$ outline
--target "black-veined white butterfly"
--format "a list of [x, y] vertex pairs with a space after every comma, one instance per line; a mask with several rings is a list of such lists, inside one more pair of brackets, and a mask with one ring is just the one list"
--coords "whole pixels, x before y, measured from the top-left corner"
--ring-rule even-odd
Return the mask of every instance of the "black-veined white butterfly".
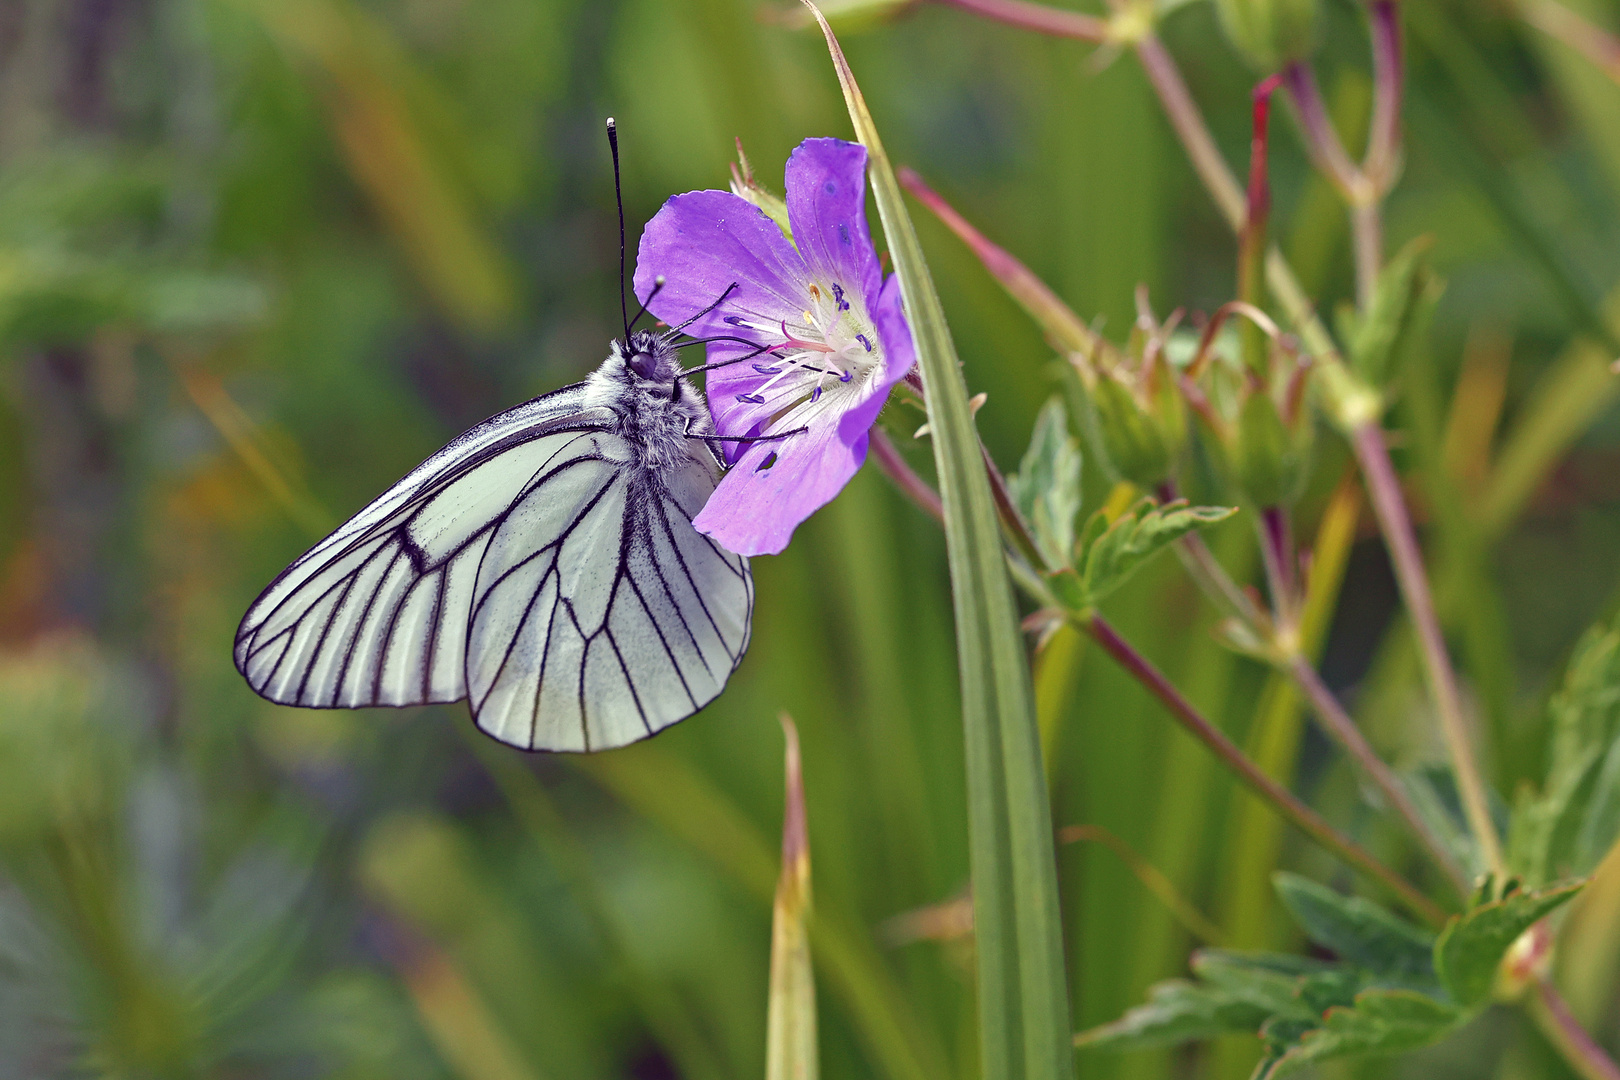
[[[748, 646], [754, 592], [748, 561], [694, 530], [691, 522], [715, 488], [721, 469], [704, 397], [686, 381], [677, 357], [677, 332], [635, 331], [626, 317], [624, 341], [613, 341], [608, 359], [586, 381], [541, 396], [473, 427], [428, 459], [286, 569], [249, 608], [235, 637], [235, 664], [254, 690], [275, 703], [311, 707], [395, 706], [468, 700], [477, 726], [502, 742], [525, 749], [587, 751], [618, 747], [648, 736], [700, 710], [720, 693]], [[610, 119], [616, 178], [619, 155]]]

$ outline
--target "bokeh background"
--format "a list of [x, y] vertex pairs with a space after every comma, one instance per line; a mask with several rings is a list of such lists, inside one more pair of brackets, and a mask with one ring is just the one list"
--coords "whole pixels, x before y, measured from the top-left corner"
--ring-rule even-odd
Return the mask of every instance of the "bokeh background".
[[[466, 425], [593, 369], [617, 325], [617, 234], [603, 118], [619, 118], [631, 235], [675, 191], [724, 186], [738, 136], [767, 183], [800, 138], [850, 132], [821, 42], [766, 0], [0, 0], [0, 1076], [721, 1080], [757, 1075], [763, 1058], [770, 901], [781, 816], [781, 709], [802, 731], [818, 912], [825, 1073], [916, 1080], [974, 1076], [969, 940], [897, 941], [895, 916], [960, 896], [967, 871], [959, 713], [943, 545], [936, 527], [869, 469], [800, 531], [787, 554], [755, 561], [759, 600], [752, 653], [715, 706], [646, 745], [587, 759], [520, 756], [476, 735], [462, 707], [349, 713], [288, 710], [256, 699], [229, 662], [235, 623], [259, 589], [306, 546]], [[1578, 442], [1527, 469], [1518, 499], [1488, 524], [1433, 509], [1478, 499], [1495, 448], [1556, 376], [1620, 327], [1606, 298], [1620, 279], [1620, 86], [1492, 3], [1411, 3], [1406, 170], [1389, 206], [1390, 247], [1427, 232], [1448, 285], [1427, 366], [1405, 373], [1398, 425], [1413, 501], [1440, 570], [1461, 566], [1445, 608], [1500, 789], [1539, 775], [1539, 704], [1580, 630], [1615, 607], [1620, 517], [1620, 423], [1607, 382], [1564, 383]], [[1157, 307], [1212, 310], [1231, 295], [1234, 248], [1134, 64], [927, 5], [888, 25], [847, 28], [846, 47], [889, 147], [1117, 340], [1130, 326], [1139, 282]], [[1070, 695], [1046, 703], [1057, 823], [1104, 825], [1144, 855], [1241, 945], [1297, 946], [1265, 883], [1278, 863], [1349, 884], [1246, 797], [1103, 656], [1077, 653]], [[1213, 644], [1211, 611], [1168, 558], [1109, 602], [1107, 614], [1275, 771], [1390, 860], [1410, 859], [1336, 759], [1250, 664]], [[1076, 1027], [1107, 1020], [1184, 966], [1190, 938], [1108, 848], [1060, 849]], [[991, 451], [1011, 469], [1052, 381], [1050, 348], [958, 242], [917, 212]], [[1371, 528], [1353, 550], [1323, 666], [1383, 750], [1405, 764], [1433, 757], [1416, 666]], [[1278, 237], [1325, 313], [1353, 290], [1342, 211], [1282, 121], [1274, 154]], [[1251, 72], [1223, 40], [1207, 2], [1168, 13], [1162, 30], [1233, 163], [1246, 161]], [[1334, 1076], [1565, 1076], [1530, 1031], [1502, 1012], [1414, 1061], [1346, 1066]], [[1354, 139], [1369, 102], [1364, 23], [1349, 0], [1325, 0], [1320, 73], [1340, 127]], [[1085, 1078], [1244, 1077], [1258, 1046], [1236, 1039], [1195, 1053], [1079, 1057]], [[1611, 1047], [1617, 1040], [1612, 965], [1599, 957], [1570, 997]], [[1308, 537], [1346, 457], [1325, 437], [1299, 526]], [[1256, 570], [1243, 514], [1212, 540], [1237, 573]], [[884, 420], [903, 443], [923, 418], [896, 405]], [[1093, 507], [1108, 485], [1087, 472]]]

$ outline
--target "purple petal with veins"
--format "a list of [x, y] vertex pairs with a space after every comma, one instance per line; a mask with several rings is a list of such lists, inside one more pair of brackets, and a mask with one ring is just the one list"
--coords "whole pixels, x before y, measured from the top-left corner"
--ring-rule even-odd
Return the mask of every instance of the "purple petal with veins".
[[763, 441], [727, 444], [724, 456], [732, 465], [693, 524], [735, 552], [748, 555], [777, 553], [785, 547], [798, 524], [835, 496], [864, 462], [871, 428], [893, 387], [911, 370], [916, 357], [894, 277], [884, 282], [865, 218], [865, 147], [835, 139], [809, 139], [792, 153], [784, 175], [791, 241], [757, 208], [728, 192], [704, 191], [675, 196], [649, 222], [641, 241], [634, 284], [638, 297], [646, 299], [659, 275], [667, 280], [649, 308], [671, 326], [693, 319], [687, 330], [696, 337], [722, 335], [742, 339], [709, 343], [709, 364], [728, 364], [710, 372], [705, 386], [717, 434]]

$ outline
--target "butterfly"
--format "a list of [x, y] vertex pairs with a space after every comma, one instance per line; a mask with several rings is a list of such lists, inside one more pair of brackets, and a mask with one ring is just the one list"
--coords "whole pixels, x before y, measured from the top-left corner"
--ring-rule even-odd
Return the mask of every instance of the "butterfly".
[[[626, 314], [624, 339], [611, 342], [608, 358], [586, 381], [543, 395], [478, 424], [429, 458], [292, 564], [251, 604], [235, 636], [234, 662], [253, 690], [275, 703], [320, 708], [453, 702], [466, 697], [477, 727], [504, 743], [527, 750], [593, 751], [631, 744], [693, 714], [718, 696], [749, 645], [754, 590], [748, 560], [697, 531], [691, 523], [717, 485], [722, 466], [704, 398], [678, 363], [680, 326], [662, 333], [635, 329]], [[612, 119], [608, 123], [617, 187], [618, 151]], [[621, 287], [624, 259], [621, 197]]]

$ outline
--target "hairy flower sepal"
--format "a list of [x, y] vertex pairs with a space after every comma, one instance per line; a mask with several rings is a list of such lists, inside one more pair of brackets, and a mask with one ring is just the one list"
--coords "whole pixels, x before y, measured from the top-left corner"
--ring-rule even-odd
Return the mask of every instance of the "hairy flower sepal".
[[785, 173], [785, 202], [791, 240], [764, 210], [731, 192], [698, 191], [672, 197], [647, 226], [641, 241], [634, 289], [657, 317], [710, 341], [707, 359], [714, 369], [706, 385], [716, 433], [724, 442], [730, 469], [693, 524], [740, 555], [775, 554], [784, 549], [797, 525], [834, 497], [862, 465], [870, 431], [891, 390], [914, 365], [914, 350], [895, 278], [884, 281], [865, 218], [865, 147], [835, 139], [807, 139], [790, 156]]
[[1161, 328], [1146, 310], [1143, 298], [1143, 312], [1124, 352], [1101, 340], [1089, 353], [1073, 353], [1070, 357], [1068, 385], [1086, 437], [1110, 479], [1127, 482], [1151, 491], [1170, 478], [1186, 438], [1186, 409], [1177, 388], [1177, 375], [1164, 349], [1174, 326]]
[[[1258, 506], [1286, 505], [1296, 500], [1308, 476], [1315, 436], [1314, 420], [1307, 399], [1317, 366], [1301, 356], [1264, 313], [1242, 302], [1233, 302], [1223, 306], [1206, 327], [1196, 355], [1181, 381], [1181, 390], [1211, 440], [1226, 479]], [[1229, 352], [1230, 335], [1219, 334], [1224, 322], [1236, 314], [1262, 328], [1273, 339], [1262, 371], [1250, 367]]]

